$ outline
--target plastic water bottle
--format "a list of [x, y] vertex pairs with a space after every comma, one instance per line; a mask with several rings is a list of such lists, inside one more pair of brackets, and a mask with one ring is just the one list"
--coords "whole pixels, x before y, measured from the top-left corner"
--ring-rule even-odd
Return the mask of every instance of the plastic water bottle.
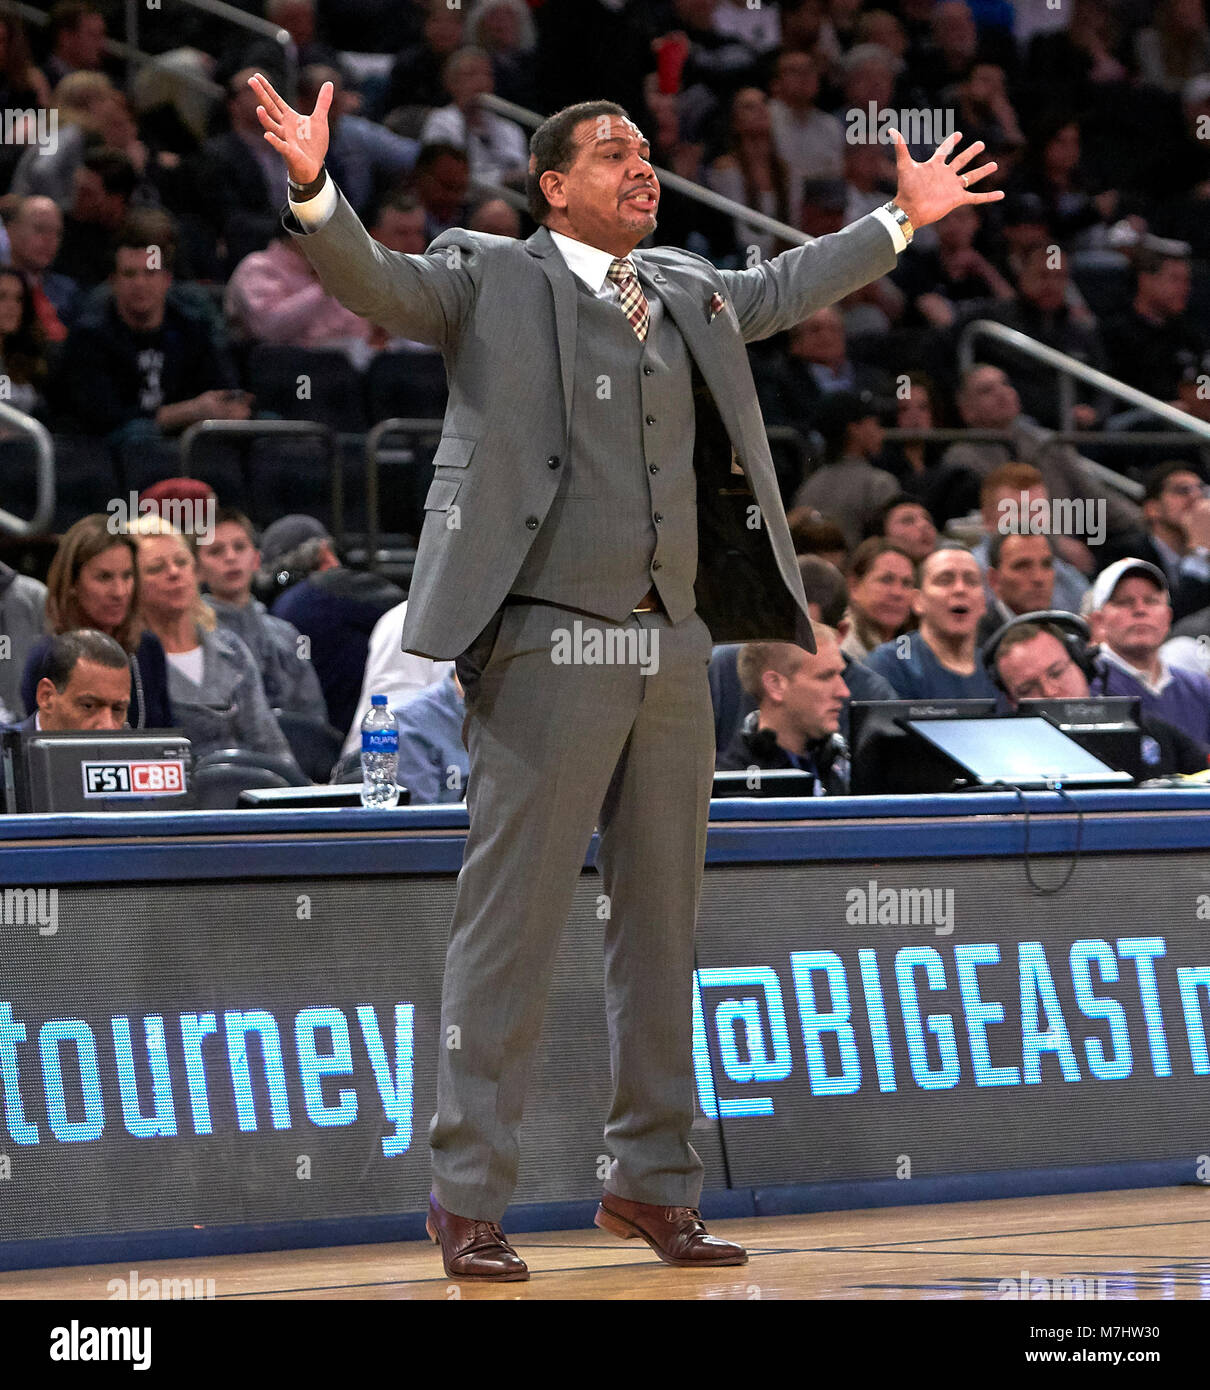
[[395, 807], [399, 802], [399, 789], [396, 782], [398, 749], [398, 727], [395, 717], [388, 707], [386, 695], [372, 695], [371, 707], [361, 725], [361, 758], [363, 774], [361, 801], [363, 807], [376, 808]]

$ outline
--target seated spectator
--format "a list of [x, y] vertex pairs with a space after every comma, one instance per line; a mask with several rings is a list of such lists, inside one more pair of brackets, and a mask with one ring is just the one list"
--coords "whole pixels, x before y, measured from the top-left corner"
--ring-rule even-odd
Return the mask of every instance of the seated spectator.
[[194, 556], [183, 535], [157, 516], [143, 516], [135, 524], [143, 614], [148, 625], [159, 638], [167, 660], [169, 692], [177, 726], [189, 737], [195, 758], [220, 749], [240, 748], [293, 762], [293, 756], [268, 703], [254, 656], [237, 635], [218, 626], [214, 611], [201, 599]]
[[787, 520], [796, 555], [818, 557], [842, 572], [847, 565], [849, 552], [843, 532], [835, 522], [823, 517], [812, 507], [795, 507], [788, 512]]
[[[1024, 699], [1082, 699], [1104, 693], [1105, 665], [1100, 662], [1097, 676], [1091, 681], [1072, 656], [1069, 636], [1050, 624], [1025, 622], [1012, 627], [997, 645], [994, 660], [995, 672], [1013, 709]], [[1142, 759], [1149, 776], [1184, 775], [1205, 771], [1210, 749], [1167, 721], [1143, 709], [1138, 721], [1142, 734]], [[1096, 654], [1088, 649], [1086, 658], [1092, 663]]]
[[825, 442], [825, 463], [808, 477], [794, 496], [794, 505], [812, 507], [835, 520], [844, 533], [847, 546], [854, 549], [888, 500], [899, 491], [895, 479], [871, 462], [882, 448], [882, 428], [873, 402], [846, 390], [831, 393], [820, 405], [816, 425]]
[[1116, 14], [1100, 0], [1073, 0], [1070, 17], [1066, 26], [1034, 35], [1030, 44], [1027, 62], [1027, 74], [1032, 87], [1040, 94], [1068, 92], [1076, 102], [1090, 99], [1091, 87], [1123, 81], [1128, 76], [1125, 67], [1113, 54], [1119, 43], [1119, 21]]
[[1095, 580], [1090, 597], [1089, 618], [1095, 638], [1101, 643], [1100, 655], [1107, 665], [1102, 694], [1140, 697], [1143, 710], [1168, 721], [1203, 745], [1210, 745], [1210, 678], [1189, 670], [1170, 667], [1159, 653], [1170, 632], [1172, 617], [1167, 581], [1162, 570], [1148, 562], [1128, 557], [1107, 567]]
[[521, 221], [517, 210], [501, 198], [489, 197], [480, 202], [473, 208], [467, 225], [469, 230], [497, 236], [519, 239], [521, 232]]
[[[961, 324], [976, 318], [985, 318], [1015, 330], [1102, 372], [1108, 369], [1106, 353], [1091, 313], [1072, 310], [1067, 299], [1070, 280], [1067, 257], [1056, 257], [1051, 248], [1038, 248], [1027, 255], [1020, 270], [1015, 297], [1004, 303], [976, 303], [966, 306], [957, 321]], [[1026, 414], [1051, 429], [1069, 428], [1069, 423], [1061, 418], [1061, 392], [1054, 369], [1005, 351], [992, 342], [985, 345], [984, 358], [1010, 368]], [[1112, 412], [1112, 401], [1101, 392], [1076, 381], [1071, 424], [1089, 429]]]
[[882, 537], [871, 537], [859, 545], [853, 555], [848, 572], [848, 608], [845, 613], [841, 650], [856, 661], [863, 661], [873, 650], [915, 627], [916, 623], [912, 602], [917, 586], [917, 562], [899, 544]]
[[224, 310], [234, 339], [314, 349], [332, 349], [346, 352], [359, 369], [367, 361], [372, 347], [385, 345], [385, 334], [325, 292], [298, 239], [282, 229], [265, 250], [249, 253], [233, 271], [224, 293]]
[[21, 199], [16, 213], [7, 226], [10, 248], [9, 265], [26, 276], [31, 287], [36, 315], [47, 341], [56, 343], [64, 341], [77, 303], [78, 288], [68, 276], [50, 268], [58, 255], [63, 233], [63, 216], [57, 204], [49, 197], [33, 196]]
[[906, 494], [897, 494], [884, 504], [870, 530], [872, 536], [888, 540], [898, 545], [916, 563], [920, 563], [937, 545], [937, 530], [926, 507], [916, 499]]
[[126, 727], [131, 699], [131, 672], [126, 653], [114, 638], [93, 629], [81, 629], [50, 638], [43, 675], [36, 686], [36, 709], [19, 727], [30, 732], [118, 731]]
[[837, 392], [866, 393], [874, 398], [875, 407], [892, 396], [892, 382], [888, 374], [879, 368], [850, 360], [843, 317], [838, 309], [831, 305], [814, 313], [790, 330], [786, 354], [761, 374], [761, 408], [768, 425], [788, 425], [805, 433], [811, 428], [822, 401]]
[[287, 203], [287, 176], [284, 160], [265, 142], [263, 128], [256, 114], [258, 99], [248, 82], [257, 69], [243, 67], [228, 80], [226, 102], [229, 130], [206, 140], [195, 163], [196, 209], [226, 246], [227, 268], [233, 268], [247, 253], [265, 248], [278, 230], [280, 213]]
[[[848, 225], [884, 204], [893, 196], [896, 182], [894, 163], [885, 146], [873, 143], [845, 145], [844, 174], [847, 193], [844, 211], [844, 225]], [[902, 318], [902, 304], [897, 318]]]
[[[170, 728], [174, 725], [164, 650], [155, 634], [145, 625], [140, 609], [140, 587], [135, 540], [123, 529], [113, 526], [115, 516], [96, 512], [77, 521], [62, 537], [47, 574], [46, 623], [52, 636], [85, 628], [97, 630], [115, 639], [126, 654], [131, 673], [132, 690], [129, 720], [134, 728]], [[26, 713], [34, 713], [38, 683], [44, 675], [52, 638], [46, 635], [28, 649], [21, 680], [21, 700]]]
[[1043, 117], [1019, 167], [1008, 181], [1006, 191], [1014, 194], [1031, 193], [1040, 198], [1056, 241], [1067, 250], [1081, 250], [1103, 237], [1103, 231], [1117, 218], [1120, 195], [1116, 189], [1102, 187], [1084, 170], [1080, 126], [1067, 112], [1057, 108]]
[[336, 729], [348, 729], [357, 703], [371, 632], [381, 616], [405, 598], [398, 586], [374, 573], [348, 569], [339, 561], [325, 527], [312, 517], [291, 514], [272, 523], [262, 535], [263, 573], [288, 575], [295, 582], [271, 604], [271, 613], [292, 623], [311, 642], [311, 657], [325, 697], [329, 721]]
[[[788, 221], [790, 210], [789, 192], [791, 176], [773, 138], [769, 105], [760, 88], [746, 87], [736, 92], [731, 102], [730, 115], [725, 151], [706, 168], [706, 185], [735, 202], [783, 222]], [[775, 234], [736, 218], [732, 226], [741, 266], [752, 266], [759, 259], [770, 259], [786, 246]]]
[[[898, 480], [902, 493], [920, 500], [932, 514], [933, 494], [938, 482], [940, 463], [945, 446], [934, 442], [907, 441], [888, 444], [875, 462]], [[935, 386], [929, 378], [919, 373], [913, 373], [908, 378], [906, 393], [896, 392], [895, 406], [896, 410], [895, 428], [902, 430], [931, 430], [945, 427]]]
[[16, 13], [0, 14], [0, 108], [11, 109], [45, 108], [50, 106], [50, 84], [43, 73], [33, 62], [26, 30], [22, 20]]
[[324, 82], [332, 82], [334, 93], [328, 116], [330, 144], [325, 164], [338, 187], [359, 217], [366, 214], [378, 190], [406, 177], [413, 169], [420, 146], [418, 141], [398, 134], [356, 113], [353, 107], [354, 97], [346, 90], [343, 76], [338, 68], [324, 65], [311, 65], [303, 69], [299, 77], [299, 109], [312, 110]]
[[444, 66], [449, 57], [462, 45], [465, 16], [460, 8], [451, 8], [442, 0], [427, 0], [422, 40], [398, 53], [391, 71], [385, 109], [389, 114], [399, 108], [443, 106], [453, 98], [444, 81]]
[[423, 254], [428, 244], [425, 228], [426, 215], [425, 210], [418, 200], [408, 193], [397, 191], [389, 195], [381, 202], [373, 220], [368, 225], [372, 237], [388, 249], [406, 254]]
[[453, 99], [451, 103], [431, 111], [421, 131], [422, 144], [445, 143], [467, 151], [470, 178], [478, 184], [516, 183], [523, 179], [528, 165], [528, 144], [521, 128], [484, 107], [479, 98], [493, 92], [493, 74], [489, 57], [484, 50], [469, 47], [460, 49], [447, 58], [443, 68], [444, 82]]
[[108, 278], [111, 269], [113, 240], [127, 219], [136, 183], [136, 173], [128, 157], [117, 150], [101, 148], [88, 152], [75, 172], [73, 201], [64, 218], [62, 245], [55, 262], [57, 270], [68, 277], [83, 291], [91, 290]]
[[1001, 170], [1010, 166], [1027, 142], [1008, 92], [1004, 68], [992, 62], [975, 62], [963, 80], [943, 92], [942, 106], [955, 108], [956, 128], [962, 131], [965, 140], [983, 142], [987, 157], [995, 159]]
[[1027, 256], [1037, 248], [1055, 244], [1044, 203], [1035, 193], [1016, 193], [1009, 195], [1001, 202], [992, 206], [988, 215], [993, 232], [988, 249], [988, 257], [998, 272], [1013, 284], [1018, 282], [1021, 269]]
[[0, 268], [0, 371], [8, 384], [3, 399], [15, 409], [40, 417], [44, 416], [46, 404], [45, 395], [48, 373], [46, 340], [37, 316], [33, 292], [26, 277], [17, 271]]
[[407, 605], [406, 600], [382, 614], [371, 632], [361, 691], [342, 750], [342, 759], [352, 754], [360, 756], [360, 729], [374, 694], [385, 694], [392, 708], [402, 707], [410, 698], [442, 680], [445, 674], [454, 670], [453, 661], [437, 661], [401, 650], [401, 633]]
[[182, 302], [169, 300], [174, 250], [170, 242], [157, 249], [148, 246], [138, 226], [130, 224], [118, 235], [110, 284], [113, 296], [101, 306], [82, 314], [69, 335], [59, 376], [67, 406], [82, 432], [110, 436], [119, 431], [170, 435], [201, 419], [247, 419], [251, 415], [251, 398], [237, 387], [236, 372], [225, 349], [217, 342], [210, 320], [186, 310]]
[[936, 249], [921, 248], [910, 257], [901, 258], [890, 278], [905, 293], [908, 309], [904, 321], [907, 325], [927, 324], [937, 328], [948, 328], [954, 325], [959, 305], [990, 300], [1011, 301], [1015, 295], [1013, 287], [973, 245], [980, 223], [978, 210], [969, 204], [955, 208], [936, 224]]
[[[1139, 508], [1120, 493], [1104, 484], [1075, 449], [1054, 439], [1052, 434], [1022, 412], [1019, 394], [1006, 374], [998, 367], [979, 362], [964, 372], [956, 401], [963, 421], [971, 430], [1007, 430], [1013, 437], [1009, 443], [955, 443], [944, 452], [941, 468], [954, 471], [947, 488], [952, 498], [948, 506], [937, 506], [947, 514], [937, 519], [942, 522], [976, 508], [982, 480], [995, 468], [1008, 462], [1026, 462], [1039, 469], [1052, 499], [1080, 500], [1087, 514], [1096, 513], [1104, 523], [1099, 540], [1137, 529], [1141, 515]], [[964, 481], [959, 470], [965, 469], [971, 476]]]
[[37, 579], [19, 573], [0, 561], [0, 632], [7, 640], [4, 660], [0, 662], [0, 725], [15, 723], [22, 717], [24, 702], [21, 696], [21, 677], [30, 652], [44, 631], [47, 588]]
[[413, 171], [412, 192], [425, 211], [425, 229], [426, 245], [443, 232], [453, 227], [465, 225], [470, 180], [469, 161], [465, 150], [444, 141], [422, 146]]
[[1102, 332], [1112, 375], [1164, 402], [1176, 401], [1183, 370], [1188, 364], [1199, 362], [1208, 345], [1206, 335], [1187, 313], [1192, 284], [1192, 270], [1187, 257], [1145, 247], [1136, 254], [1136, 290], [1130, 308], [1104, 321]]
[[53, 87], [70, 74], [83, 71], [96, 71], [102, 67], [106, 34], [104, 13], [86, 0], [58, 0], [49, 13], [48, 32], [50, 52], [42, 67], [47, 83]]
[[1127, 556], [1150, 562], [1164, 571], [1171, 600], [1173, 619], [1178, 622], [1210, 604], [1210, 498], [1201, 477], [1184, 463], [1172, 461], [1155, 466], [1146, 477], [1143, 507], [1144, 529], [1107, 546], [1104, 559], [1109, 563]]
[[1179, 92], [1188, 80], [1210, 69], [1210, 32], [1202, 0], [1160, 0], [1152, 25], [1138, 31], [1135, 36], [1135, 56], [1140, 80], [1170, 92]]
[[[469, 757], [461, 736], [466, 713], [463, 688], [451, 664], [440, 663], [449, 667], [439, 680], [391, 707], [399, 728], [398, 758], [396, 782], [409, 790], [411, 806], [455, 802], [465, 799], [469, 772]], [[346, 749], [331, 779], [333, 783], [362, 781], [359, 743], [351, 750]]]
[[[1050, 515], [1049, 494], [1040, 472], [1028, 464], [1007, 463], [989, 473], [983, 481], [980, 494], [980, 511], [984, 535], [971, 550], [985, 574], [988, 566], [990, 536], [999, 531], [1024, 528], [1039, 507], [1046, 506], [1046, 515]], [[1055, 550], [1053, 595], [1049, 607], [1078, 614], [1089, 584], [1078, 564], [1092, 571], [1094, 564], [1092, 552], [1083, 542], [1067, 535], [1052, 535]], [[989, 607], [993, 595], [988, 588]]]
[[951, 543], [931, 552], [920, 564], [920, 585], [913, 597], [913, 609], [919, 620], [919, 631], [901, 636], [877, 648], [866, 660], [866, 665], [885, 678], [902, 699], [943, 699], [995, 697], [996, 688], [977, 656], [976, 629], [986, 610], [982, 578], [978, 565], [967, 548]]
[[1053, 595], [1055, 558], [1052, 538], [1044, 534], [997, 530], [989, 536], [986, 577], [993, 599], [976, 632], [976, 641], [980, 646], [1005, 622], [1016, 616], [1041, 611], [1054, 611]]
[[213, 611], [220, 627], [236, 634], [254, 656], [270, 707], [327, 721], [327, 710], [318, 678], [309, 658], [307, 644], [293, 625], [269, 614], [264, 605], [252, 595], [252, 581], [262, 562], [251, 520], [231, 508], [221, 508], [215, 513], [213, 530], [207, 542], [199, 534], [195, 548], [199, 576], [208, 588], [204, 600]]
[[467, 42], [483, 49], [489, 54], [493, 71], [495, 91], [504, 99], [531, 108], [537, 106], [538, 94], [534, 76], [534, 60], [538, 34], [526, 0], [480, 0], [473, 7], [467, 21], [466, 36]]
[[51, 97], [52, 111], [57, 114], [57, 137], [53, 150], [34, 143], [24, 150], [13, 173], [10, 191], [23, 196], [49, 196], [63, 210], [70, 205], [74, 191], [74, 175], [87, 150], [99, 144], [117, 146], [130, 141], [132, 124], [126, 100], [104, 73], [81, 71], [64, 76], [56, 86]]
[[844, 679], [844, 662], [834, 631], [820, 624], [814, 627], [817, 649], [813, 655], [791, 643], [755, 642], [741, 646], [737, 665], [744, 690], [758, 701], [758, 707], [747, 716], [728, 747], [719, 754], [715, 765], [722, 770], [797, 768], [814, 776], [814, 795], [845, 795], [848, 791], [848, 763], [844, 741], [839, 735], [840, 714], [849, 691]]

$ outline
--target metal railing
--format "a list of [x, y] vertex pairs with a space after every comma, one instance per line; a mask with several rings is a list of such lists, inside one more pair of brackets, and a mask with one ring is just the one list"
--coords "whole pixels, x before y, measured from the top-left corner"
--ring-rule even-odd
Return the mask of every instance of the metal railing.
[[443, 419], [391, 417], [377, 423], [367, 432], [365, 440], [366, 532], [366, 564], [372, 571], [378, 568], [378, 550], [381, 532], [381, 516], [379, 474], [382, 441], [390, 435], [402, 435], [415, 442], [440, 437], [443, 426]]
[[[288, 31], [262, 17], [250, 14], [222, 0], [176, 0], [176, 2], [224, 20], [236, 26], [270, 39], [278, 44], [282, 52], [285, 74], [283, 97], [292, 101], [297, 90], [298, 62], [297, 50]], [[133, 0], [128, 0], [127, 11], [128, 26], [132, 21], [132, 14], [137, 8]], [[130, 43], [136, 42], [127, 32]]]
[[46, 427], [39, 421], [0, 400], [0, 424], [7, 425], [32, 439], [35, 451], [36, 483], [35, 513], [27, 522], [4, 509], [0, 509], [0, 530], [19, 536], [27, 536], [45, 533], [49, 528], [55, 511], [55, 475], [53, 439]]
[[[1054, 368], [1060, 377], [1060, 419], [1070, 425], [1074, 400], [1073, 379], [1077, 379], [1105, 393], [1151, 413], [1204, 440], [1210, 441], [1210, 424], [1175, 408], [1070, 356], [1035, 340], [1017, 330], [991, 320], [979, 319], [967, 324], [959, 338], [957, 359], [964, 374], [976, 361], [974, 343], [981, 338], [988, 338], [1028, 358]], [[1136, 496], [1141, 496], [1142, 489], [1136, 484], [1093, 460], [1085, 461], [1107, 485]], [[1094, 441], [1091, 436], [1066, 429], [1057, 436], [1067, 441], [1111, 442], [1103, 437]]]

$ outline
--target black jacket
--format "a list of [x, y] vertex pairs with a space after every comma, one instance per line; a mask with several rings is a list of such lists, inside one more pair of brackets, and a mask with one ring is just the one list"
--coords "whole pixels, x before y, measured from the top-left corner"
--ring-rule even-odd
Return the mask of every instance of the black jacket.
[[821, 795], [847, 795], [849, 788], [849, 762], [847, 745], [838, 734], [809, 743], [803, 754], [796, 759], [780, 746], [772, 729], [759, 727], [759, 710], [753, 710], [746, 717], [729, 745], [718, 758], [716, 765], [719, 770], [744, 770], [753, 766], [762, 770], [781, 769], [803, 770], [814, 774]]

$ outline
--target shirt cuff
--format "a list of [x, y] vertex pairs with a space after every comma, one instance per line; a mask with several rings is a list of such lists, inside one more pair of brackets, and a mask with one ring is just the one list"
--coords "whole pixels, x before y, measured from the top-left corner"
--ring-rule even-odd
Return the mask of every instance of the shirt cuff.
[[871, 215], [879, 220], [886, 226], [892, 237], [896, 253], [902, 252], [908, 244], [899, 224], [889, 211], [884, 207], [879, 207], [872, 210]]
[[1204, 555], [1194, 554], [1188, 554], [1182, 557], [1179, 566], [1179, 571], [1201, 581], [1210, 582], [1210, 558]]
[[289, 207], [298, 221], [308, 233], [316, 231], [328, 221], [335, 211], [337, 204], [337, 194], [333, 180], [329, 176], [320, 190], [314, 197], [302, 202], [289, 201]]

